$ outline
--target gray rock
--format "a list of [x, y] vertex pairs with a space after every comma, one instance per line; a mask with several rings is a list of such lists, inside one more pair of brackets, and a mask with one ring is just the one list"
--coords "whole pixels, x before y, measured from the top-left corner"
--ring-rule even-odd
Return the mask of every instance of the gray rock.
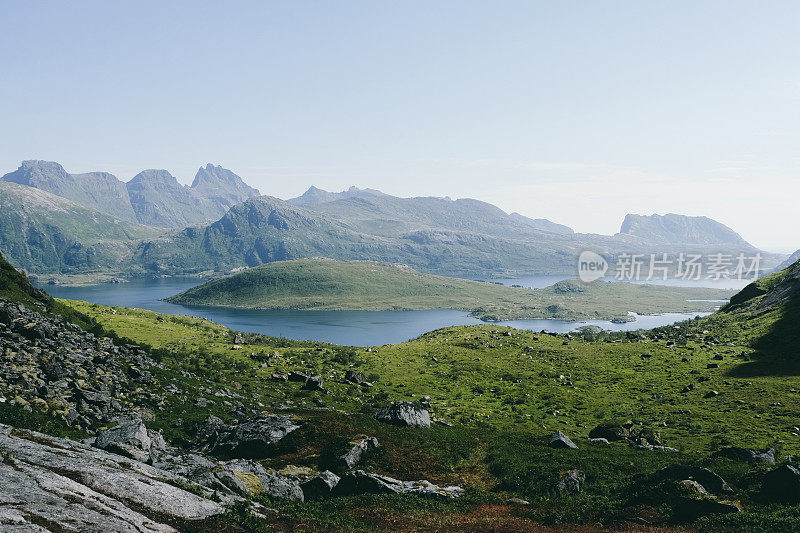
[[582, 492], [585, 482], [585, 474], [583, 471], [575, 469], [576, 470], [571, 470], [563, 474], [557, 484], [557, 489], [561, 492]]
[[561, 432], [557, 431], [551, 435], [549, 441], [548, 446], [554, 448], [568, 448], [577, 449], [577, 447], [571, 439]]
[[654, 481], [669, 480], [679, 481], [686, 480], [698, 481], [705, 489], [715, 494], [724, 493], [732, 493], [733, 491], [727, 484], [722, 477], [707, 468], [683, 465], [673, 465], [664, 468], [651, 475], [650, 479]]
[[64, 530], [76, 530], [70, 524], [84, 523], [88, 525], [77, 529], [84, 531], [173, 531], [170, 527], [140, 516], [140, 510], [160, 516], [170, 515], [183, 520], [200, 520], [223, 513], [224, 509], [219, 503], [179, 488], [168, 481], [181, 485], [190, 484], [187, 479], [146, 464], [76, 442], [52, 437], [35, 432], [17, 429], [12, 436], [10, 426], [0, 425], [0, 452], [7, 461], [0, 465], [0, 478], [5, 488], [0, 498], [3, 509], [17, 509], [27, 516], [41, 516], [53, 520], [64, 520]]
[[345, 374], [345, 380], [351, 383], [358, 384], [362, 384], [367, 381], [365, 375], [361, 372], [351, 370], [347, 370]]
[[775, 465], [775, 450], [771, 448], [763, 450], [759, 450], [736, 447], [728, 447], [717, 451], [714, 455], [723, 457], [752, 464], [757, 463], [761, 463]]
[[327, 470], [322, 472], [318, 475], [301, 484], [301, 488], [304, 494], [305, 500], [317, 500], [326, 498], [332, 495], [341, 478]]
[[323, 381], [321, 375], [316, 375], [312, 376], [309, 376], [308, 380], [304, 384], [303, 388], [309, 390], [320, 391], [324, 390], [322, 384], [323, 386]]
[[338, 457], [337, 463], [337, 467], [344, 470], [353, 468], [361, 459], [365, 452], [378, 448], [379, 444], [377, 438], [373, 437], [365, 437], [352, 442], [351, 441], [352, 447], [342, 455]]
[[147, 462], [150, 458], [151, 439], [146, 428], [141, 419], [133, 418], [121, 419], [116, 427], [98, 433], [93, 445], [98, 448], [129, 457], [142, 462]]
[[429, 428], [431, 424], [429, 412], [420, 406], [412, 402], [406, 401], [400, 401], [392, 404], [378, 411], [375, 415], [375, 419], [394, 425], [422, 428]]
[[220, 419], [211, 416], [195, 430], [196, 447], [197, 451], [232, 457], [245, 458], [261, 458], [267, 456], [273, 449], [273, 445], [279, 441], [291, 432], [299, 428], [289, 417], [281, 415], [256, 416], [232, 427], [225, 425]]
[[601, 424], [592, 429], [589, 434], [589, 439], [602, 438], [610, 442], [627, 439], [630, 435], [629, 428], [621, 425], [609, 424]]
[[762, 495], [771, 501], [795, 504], [800, 502], [800, 469], [791, 465], [784, 465], [767, 473], [764, 477], [762, 488]]
[[354, 470], [343, 475], [333, 493], [338, 496], [365, 494], [415, 494], [423, 496], [438, 498], [457, 498], [465, 491], [461, 488], [456, 486], [440, 487], [426, 480], [412, 481], [401, 481], [390, 477], [372, 473], [368, 473], [361, 470]]
[[273, 471], [268, 471], [261, 465], [253, 461], [241, 459], [236, 459], [224, 463], [224, 469], [234, 474], [241, 472], [254, 475], [260, 481], [262, 493], [274, 499], [293, 501], [304, 501], [304, 494], [298, 481], [292, 478], [282, 476]]

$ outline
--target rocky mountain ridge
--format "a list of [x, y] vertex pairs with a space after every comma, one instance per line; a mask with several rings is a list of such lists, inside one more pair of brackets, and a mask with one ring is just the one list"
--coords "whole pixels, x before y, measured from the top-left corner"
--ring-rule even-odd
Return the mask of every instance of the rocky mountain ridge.
[[182, 186], [167, 170], [144, 170], [126, 183], [107, 172], [93, 172], [81, 174], [69, 174], [56, 162], [32, 160], [22, 162], [17, 170], [2, 176], [1, 180], [40, 189], [70, 200], [84, 207], [106, 213], [124, 220], [152, 226], [175, 228], [218, 219], [232, 206], [254, 196], [258, 196], [260, 192], [245, 184], [241, 178], [229, 170], [209, 164], [199, 169], [191, 187]]

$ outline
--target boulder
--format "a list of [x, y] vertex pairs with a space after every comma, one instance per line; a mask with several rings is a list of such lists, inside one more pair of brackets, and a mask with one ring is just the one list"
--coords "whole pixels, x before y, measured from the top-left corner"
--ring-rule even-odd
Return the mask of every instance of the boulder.
[[601, 424], [592, 429], [589, 434], [589, 439], [602, 438], [610, 442], [618, 441], [626, 439], [630, 436], [629, 428], [621, 425], [613, 424]]
[[675, 481], [690, 480], [696, 481], [709, 491], [716, 494], [725, 493], [732, 493], [733, 491], [727, 484], [722, 477], [707, 468], [683, 465], [673, 465], [664, 468], [650, 475], [650, 479], [654, 481], [669, 480]]
[[571, 439], [561, 432], [557, 431], [551, 435], [549, 441], [548, 446], [554, 448], [570, 448], [577, 449], [577, 447]]
[[318, 475], [301, 484], [302, 491], [306, 500], [317, 500], [326, 498], [332, 495], [341, 478], [332, 472], [325, 470]]
[[320, 375], [309, 376], [303, 387], [304, 389], [316, 391], [323, 391], [323, 381]]
[[380, 410], [374, 415], [375, 419], [394, 425], [421, 428], [429, 428], [431, 424], [430, 416], [428, 411], [415, 403], [407, 401], [400, 401], [392, 404]]
[[669, 481], [660, 487], [669, 501], [678, 521], [692, 521], [701, 516], [716, 514], [728, 514], [742, 511], [736, 503], [720, 499], [710, 494], [703, 485], [695, 480], [687, 479], [676, 481]]
[[291, 432], [299, 428], [289, 417], [281, 415], [271, 415], [253, 417], [233, 427], [228, 426], [216, 417], [210, 417], [195, 430], [196, 450], [218, 455], [241, 458], [264, 458], [272, 452], [275, 444]]
[[365, 452], [378, 448], [379, 444], [377, 438], [373, 437], [363, 437], [365, 438], [358, 439], [350, 443], [352, 446], [343, 454], [337, 458], [337, 467], [342, 470], [352, 469], [361, 459]]
[[147, 429], [140, 418], [127, 418], [120, 420], [116, 427], [99, 432], [96, 437], [93, 446], [110, 452], [129, 457], [138, 461], [145, 462], [150, 460], [151, 439]]
[[736, 447], [728, 447], [719, 450], [713, 454], [716, 456], [725, 457], [733, 460], [745, 462], [753, 464], [759, 463], [775, 465], [775, 450], [771, 448], [763, 450], [759, 450]]
[[563, 474], [557, 484], [557, 489], [561, 492], [581, 492], [585, 483], [585, 472], [575, 469], [566, 472]]
[[441, 487], [426, 480], [412, 481], [401, 481], [390, 477], [372, 473], [368, 473], [361, 470], [357, 470], [346, 473], [342, 476], [334, 491], [335, 496], [345, 496], [363, 494], [412, 494], [443, 499], [459, 497], [464, 491], [461, 487], [453, 486]]
[[348, 370], [345, 374], [345, 381], [356, 384], [362, 384], [366, 382], [366, 378], [364, 374], [358, 371]]
[[764, 477], [762, 487], [762, 495], [770, 501], [794, 504], [800, 503], [800, 469], [791, 465], [784, 465], [767, 473]]
[[308, 375], [302, 372], [293, 371], [288, 374], [288, 381], [297, 382], [306, 382], [308, 379]]

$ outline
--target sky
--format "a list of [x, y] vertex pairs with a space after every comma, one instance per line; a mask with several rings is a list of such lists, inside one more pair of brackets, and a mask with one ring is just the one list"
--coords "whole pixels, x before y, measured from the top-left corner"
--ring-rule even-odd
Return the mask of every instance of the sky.
[[0, 174], [12, 171], [26, 158], [59, 161], [68, 172], [107, 171], [126, 181], [145, 168], [166, 168], [183, 183], [190, 183], [198, 167], [209, 162], [230, 168], [263, 193], [289, 199], [312, 185], [334, 191], [357, 185], [401, 196], [473, 197], [534, 218], [547, 218], [583, 232], [614, 234], [626, 213], [705, 215], [727, 224], [752, 243], [768, 251], [790, 252], [800, 247], [800, 43], [800, 1], [496, 1], [263, 1], [192, 2], [104, 1], [52, 2], [0, 0]]

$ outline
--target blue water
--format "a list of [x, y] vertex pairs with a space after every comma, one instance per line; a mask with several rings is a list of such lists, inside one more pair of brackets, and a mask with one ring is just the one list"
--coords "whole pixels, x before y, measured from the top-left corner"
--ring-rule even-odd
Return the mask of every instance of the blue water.
[[[232, 329], [300, 340], [315, 340], [355, 346], [373, 346], [406, 341], [429, 331], [447, 326], [480, 324], [482, 322], [461, 311], [444, 310], [396, 311], [311, 311], [289, 310], [252, 310], [186, 306], [164, 302], [163, 298], [179, 293], [198, 284], [200, 280], [185, 278], [151, 280], [139, 280], [118, 284], [105, 284], [79, 287], [43, 286], [54, 297], [86, 301], [100, 304], [144, 309], [171, 314], [187, 315], [206, 318]], [[664, 326], [690, 317], [686, 315], [672, 313], [654, 316], [637, 316], [636, 321], [617, 325], [607, 321], [568, 322], [553, 320], [517, 320], [501, 322], [495, 324], [535, 331], [545, 330], [564, 333], [585, 325], [597, 325], [605, 329], [617, 331]], [[538, 277], [504, 281], [525, 286], [548, 286], [564, 278], [559, 276]]]

